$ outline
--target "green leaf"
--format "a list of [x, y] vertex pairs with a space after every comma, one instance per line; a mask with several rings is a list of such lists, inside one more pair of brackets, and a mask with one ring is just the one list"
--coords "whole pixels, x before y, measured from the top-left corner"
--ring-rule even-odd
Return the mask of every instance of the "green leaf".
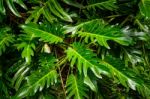
[[[47, 58], [41, 60], [45, 60], [41, 62], [43, 63], [41, 63], [39, 63], [43, 65], [42, 66], [40, 66], [37, 70], [32, 72], [31, 75], [26, 78], [27, 82], [24, 86], [20, 89], [15, 97], [18, 98], [25, 98], [27, 96], [33, 96], [37, 91], [41, 91], [45, 88], [49, 88], [51, 86], [49, 85], [54, 85], [57, 81], [57, 79], [58, 75], [56, 70], [54, 69], [56, 68], [51, 68], [56, 66], [55, 64], [56, 60], [53, 56], [49, 55], [51, 56], [46, 56]], [[47, 61], [50, 62], [48, 64], [47, 66]], [[40, 59], [43, 57], [44, 57], [43, 55]], [[45, 65], [43, 64], [46, 64], [46, 65]], [[46, 62], [46, 63], [45, 63], [44, 62]]]
[[76, 26], [78, 29], [77, 33], [79, 37], [84, 38], [84, 40], [86, 43], [90, 41], [94, 43], [95, 42], [96, 42], [102, 46], [104, 46], [109, 49], [110, 48], [107, 42], [109, 40], [111, 40], [123, 45], [129, 45], [131, 43], [131, 39], [125, 36], [121, 30], [121, 29], [118, 28], [114, 26], [111, 26], [107, 25], [101, 20], [96, 19], [96, 20], [89, 21], [84, 23], [82, 23]]
[[19, 17], [21, 17], [21, 16], [15, 7], [13, 3], [13, 0], [6, 0], [6, 2], [9, 8], [13, 13], [15, 15]]
[[5, 1], [1, 0], [0, 1], [0, 13], [5, 14], [6, 12], [5, 13], [4, 3], [3, 2]]
[[[100, 64], [108, 68], [110, 71], [112, 77], [116, 77], [122, 85], [126, 87], [130, 87], [132, 90], [136, 90], [144, 97], [150, 97], [150, 89], [148, 85], [144, 83], [144, 82], [140, 77], [136, 77], [136, 75], [132, 70], [132, 75], [129, 75], [128, 68], [122, 68], [123, 66], [122, 67], [122, 63], [121, 61], [116, 59], [117, 58], [110, 57], [106, 57], [108, 58], [104, 60], [106, 61], [101, 61]], [[109, 62], [109, 63], [107, 62], [108, 60]]]
[[26, 61], [26, 63], [30, 63], [31, 61], [31, 56], [34, 56], [34, 51], [36, 47], [33, 41], [34, 36], [35, 38], [34, 34], [24, 34], [20, 35], [20, 38], [18, 38], [18, 41], [22, 43], [16, 44], [18, 50], [22, 50], [22, 55], [21, 53], [23, 59], [24, 57]]
[[19, 90], [17, 95], [15, 96], [18, 98], [23, 98], [27, 96], [32, 96], [38, 91], [42, 91], [45, 86], [46, 86], [48, 89], [49, 85], [54, 85], [52, 84], [56, 83], [57, 79], [57, 71], [55, 70], [50, 70], [49, 72], [43, 75], [41, 72], [36, 72], [32, 74], [32, 75], [27, 78], [27, 82], [26, 86], [22, 88]]
[[70, 16], [64, 11], [57, 1], [58, 0], [50, 0], [50, 3], [49, 1], [48, 5], [50, 9], [53, 13], [54, 14], [64, 20], [70, 22], [72, 22], [72, 20]]
[[96, 2], [92, 2], [92, 4], [90, 1], [88, 5], [83, 8], [90, 9], [96, 10], [97, 8], [102, 9], [104, 9], [111, 10], [111, 11], [116, 9], [118, 7], [115, 5], [116, 1], [117, 0], [105, 0], [107, 1], [103, 1], [99, 2], [101, 1]]
[[0, 55], [2, 55], [2, 53], [6, 51], [6, 47], [9, 46], [10, 46], [10, 44], [14, 42], [14, 35], [6, 33], [11, 30], [8, 28], [0, 28]]
[[39, 65], [42, 67], [49, 69], [54, 69], [55, 68], [55, 64], [53, 63], [57, 62], [57, 59], [53, 56], [49, 54], [42, 54], [41, 56], [40, 54], [39, 61]]
[[23, 8], [27, 10], [27, 8], [23, 1], [21, 0], [12, 0], [21, 6]]
[[139, 4], [140, 11], [141, 15], [143, 15], [146, 19], [150, 18], [150, 12], [149, 14], [150, 8], [150, 0], [141, 0], [141, 2]]
[[86, 75], [87, 77], [87, 73], [89, 67], [90, 69], [95, 75], [96, 76], [99, 78], [101, 78], [101, 73], [106, 74], [107, 74], [107, 69], [98, 64], [98, 59], [94, 53], [89, 49], [79, 43], [75, 43], [73, 44], [72, 45], [72, 49], [70, 46], [66, 51], [68, 60], [71, 62], [70, 66], [73, 67], [76, 63], [79, 72], [80, 74], [83, 73], [85, 77]]
[[97, 92], [97, 88], [96, 87], [87, 75], [84, 79], [84, 83], [91, 88], [92, 91]]
[[83, 8], [84, 6], [81, 4], [75, 1], [71, 0], [64, 0], [62, 1], [69, 5], [79, 8]]
[[74, 99], [83, 99], [88, 96], [86, 92], [87, 92], [87, 87], [86, 87], [81, 79], [77, 79], [72, 73], [71, 76], [70, 74], [67, 80], [66, 86], [67, 90], [66, 88], [67, 94], [67, 98], [69, 99], [73, 98]]
[[46, 1], [42, 7], [36, 7], [38, 6], [34, 7], [33, 6], [33, 11], [30, 11], [28, 12], [32, 14], [27, 18], [26, 23], [29, 23], [33, 20], [35, 23], [38, 22], [39, 17], [42, 15], [51, 23], [55, 20], [56, 20], [56, 16], [61, 19], [65, 21], [72, 22], [72, 20], [70, 16], [66, 13], [57, 1], [58, 0], [48, 0], [47, 3]]
[[8, 95], [5, 97], [9, 98], [9, 92], [8, 94], [9, 91], [7, 86], [5, 82], [0, 78], [0, 86], [1, 92], [0, 90], [1, 97], [2, 99], [4, 95]]
[[21, 42], [23, 43], [19, 44], [18, 45], [18, 50], [23, 49], [21, 56], [22, 54], [22, 58], [25, 58], [26, 62], [29, 63], [31, 62], [31, 56], [34, 56], [34, 51], [32, 50], [35, 50], [35, 46], [34, 43]]
[[31, 25], [22, 25], [22, 30], [23, 28], [25, 32], [29, 33], [34, 34], [35, 37], [39, 37], [40, 39], [41, 40], [45, 42], [51, 43], [55, 43], [56, 44], [64, 41], [63, 40], [61, 37], [57, 36], [52, 33], [50, 33], [46, 31], [40, 29]]
[[18, 90], [19, 89], [22, 82], [25, 78], [25, 76], [28, 72], [30, 68], [26, 65], [28, 64], [20, 64], [22, 65], [21, 68], [19, 68], [17, 72], [15, 74], [12, 80], [12, 84], [14, 87], [17, 92]]

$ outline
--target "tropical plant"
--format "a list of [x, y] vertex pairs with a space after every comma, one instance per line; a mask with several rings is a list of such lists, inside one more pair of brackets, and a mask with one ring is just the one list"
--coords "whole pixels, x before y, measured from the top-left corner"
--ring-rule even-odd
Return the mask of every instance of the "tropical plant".
[[149, 52], [150, 48], [150, 41], [149, 37], [150, 25], [150, 15], [149, 10], [150, 0], [80, 0], [6, 0], [1, 0], [0, 3], [0, 64], [0, 98], [5, 99], [20, 99], [24, 98], [31, 99], [102, 99], [149, 99], [150, 95], [150, 61], [149, 63], [150, 56]]

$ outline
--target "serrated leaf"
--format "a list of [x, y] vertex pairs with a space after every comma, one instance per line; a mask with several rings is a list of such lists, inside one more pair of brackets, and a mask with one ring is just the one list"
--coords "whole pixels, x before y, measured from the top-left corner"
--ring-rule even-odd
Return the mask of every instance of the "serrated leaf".
[[22, 29], [23, 28], [25, 32], [34, 34], [35, 37], [40, 37], [40, 41], [41, 40], [45, 42], [58, 44], [57, 43], [63, 42], [63, 39], [61, 37], [57, 36], [52, 33], [50, 33], [46, 31], [40, 29], [36, 27], [29, 25], [22, 25]]
[[78, 79], [72, 74], [68, 77], [66, 85], [67, 93], [67, 98], [70, 99], [70, 98], [77, 99], [83, 99], [88, 96], [86, 92], [87, 91], [87, 87], [86, 87], [81, 79]]
[[33, 11], [28, 12], [31, 13], [31, 14], [26, 21], [26, 23], [28, 23], [32, 22], [33, 19], [35, 23], [38, 22], [39, 16], [43, 15], [50, 23], [54, 23], [52, 22], [57, 19], [57, 17], [65, 21], [72, 22], [72, 20], [69, 14], [68, 16], [68, 13], [66, 13], [57, 1], [58, 0], [48, 0], [43, 6], [39, 7], [33, 7]]
[[110, 48], [107, 42], [109, 40], [111, 40], [123, 45], [129, 45], [131, 42], [131, 38], [129, 38], [124, 35], [123, 34], [121, 31], [122, 30], [114, 26], [111, 26], [107, 25], [101, 20], [95, 19], [97, 20], [87, 21], [89, 22], [84, 22], [76, 26], [78, 30], [76, 33], [79, 37], [83, 38], [86, 43], [88, 43], [90, 41], [94, 43], [96, 42], [102, 46], [104, 46], [109, 49], [110, 49]]
[[21, 16], [15, 7], [13, 3], [13, 0], [6, 0], [6, 2], [9, 8], [12, 12], [13, 14], [19, 17], [21, 17]]
[[[36, 70], [31, 73], [28, 77], [26, 77], [27, 82], [18, 92], [15, 97], [19, 98], [23, 98], [27, 96], [32, 96], [39, 91], [41, 91], [45, 88], [49, 88], [51, 86], [49, 85], [54, 85], [57, 81], [57, 79], [58, 75], [56, 70], [55, 69], [56, 63], [55, 65], [56, 60], [51, 54], [50, 56], [45, 54], [41, 56], [39, 60], [41, 66]], [[44, 57], [46, 58], [43, 58]]]
[[146, 19], [150, 18], [150, 12], [149, 14], [150, 9], [149, 5], [150, 7], [150, 0], [141, 0], [141, 2], [139, 4], [140, 12]]
[[10, 44], [14, 42], [14, 35], [6, 33], [9, 31], [11, 31], [6, 28], [0, 28], [0, 55], [2, 55], [2, 53], [6, 51], [6, 47], [10, 46]]
[[21, 0], [12, 0], [21, 6], [23, 8], [27, 10], [27, 8], [23, 1]]
[[87, 10], [91, 9], [95, 10], [99, 8], [100, 9], [104, 9], [102, 10], [108, 9], [106, 10], [111, 10], [111, 11], [116, 9], [118, 7], [115, 5], [116, 1], [117, 0], [107, 0], [103, 1], [93, 2], [95, 1], [91, 2], [89, 2], [89, 4], [83, 8], [89, 9]]
[[84, 83], [91, 88], [92, 91], [96, 92], [97, 90], [97, 89], [93, 83], [88, 76], [84, 78]]
[[98, 58], [97, 60], [96, 56], [91, 50], [87, 49], [86, 48], [86, 47], [79, 43], [76, 43], [72, 44], [72, 46], [74, 48], [69, 47], [66, 51], [68, 60], [71, 62], [71, 65], [69, 65], [73, 67], [76, 63], [79, 72], [80, 74], [83, 73], [85, 77], [86, 75], [87, 77], [87, 73], [88, 69], [91, 69], [93, 72], [97, 77], [101, 77], [100, 74], [102, 73], [107, 74], [107, 69], [102, 67], [102, 66], [98, 64]]

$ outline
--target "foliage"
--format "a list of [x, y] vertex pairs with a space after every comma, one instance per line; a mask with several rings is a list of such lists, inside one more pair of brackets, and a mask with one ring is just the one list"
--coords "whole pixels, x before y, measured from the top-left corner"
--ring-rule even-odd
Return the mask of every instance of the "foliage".
[[150, 25], [149, 19], [150, 15], [149, 10], [150, 0], [74, 0], [0, 0], [0, 24], [1, 22], [0, 31], [0, 89], [1, 87], [0, 96], [3, 99], [19, 99], [23, 98], [32, 99], [72, 99], [149, 99], [150, 95], [150, 65], [149, 61], [150, 56], [149, 52], [150, 48], [150, 41], [149, 37]]

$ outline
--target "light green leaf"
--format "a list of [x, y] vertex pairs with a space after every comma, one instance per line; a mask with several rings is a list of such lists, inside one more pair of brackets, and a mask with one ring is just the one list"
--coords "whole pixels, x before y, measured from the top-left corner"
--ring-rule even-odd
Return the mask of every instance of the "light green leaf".
[[91, 50], [87, 49], [86, 48], [86, 47], [79, 43], [76, 43], [72, 44], [72, 47], [69, 47], [66, 51], [68, 60], [71, 62], [71, 65], [69, 66], [73, 67], [76, 63], [79, 72], [80, 74], [83, 73], [86, 78], [88, 69], [92, 70], [95, 75], [99, 78], [101, 78], [101, 73], [103, 74], [107, 74], [107, 69], [98, 64], [98, 58], [97, 60], [96, 56]]
[[101, 1], [97, 2], [92, 2], [91, 4], [91, 2], [86, 6], [83, 8], [90, 9], [96, 10], [97, 8], [101, 9], [114, 10], [118, 7], [115, 5], [116, 1], [117, 0], [104, 0], [106, 1], [103, 1], [99, 2]]
[[[42, 54], [42, 57], [40, 54], [39, 61], [40, 66], [37, 70], [33, 71], [32, 72], [27, 78], [26, 76], [27, 83], [25, 83], [25, 84], [18, 92], [16, 96], [18, 98], [23, 98], [27, 96], [32, 96], [36, 93], [38, 92], [36, 91], [41, 91], [45, 88], [49, 88], [51, 86], [49, 85], [54, 85], [57, 81], [57, 79], [58, 75], [56, 69], [55, 71], [56, 63], [55, 65], [56, 61], [56, 58], [54, 56], [45, 54]], [[22, 72], [20, 71], [22, 70], [18, 71], [18, 72]], [[23, 70], [21, 71], [25, 71], [27, 70]], [[16, 74], [17, 76], [17, 73]]]
[[67, 93], [67, 98], [69, 99], [73, 98], [74, 99], [83, 99], [88, 96], [86, 92], [87, 92], [87, 87], [86, 87], [81, 79], [78, 79], [72, 74], [68, 77], [66, 85]]
[[150, 0], [141, 0], [141, 2], [139, 4], [140, 12], [146, 19], [150, 18], [150, 12], [149, 14], [150, 8]]
[[84, 78], [84, 83], [91, 88], [92, 91], [96, 92], [97, 90], [96, 86], [95, 86], [88, 76]]
[[6, 2], [9, 8], [13, 13], [15, 15], [19, 17], [21, 17], [21, 16], [15, 7], [13, 3], [13, 0], [6, 0]]
[[32, 50], [35, 50], [35, 46], [34, 43], [29, 43], [31, 42], [27, 43], [29, 42], [23, 42], [19, 44], [18, 44], [17, 48], [19, 49], [17, 50], [23, 49], [21, 56], [22, 54], [22, 58], [25, 58], [26, 62], [26, 63], [30, 63], [31, 61], [31, 56], [34, 56], [34, 51]]
[[89, 22], [84, 22], [76, 26], [77, 30], [79, 30], [75, 33], [80, 37], [83, 38], [86, 43], [88, 43], [90, 40], [93, 44], [94, 43], [96, 42], [102, 46], [104, 46], [109, 49], [110, 49], [109, 45], [108, 45], [107, 41], [110, 40], [114, 41], [122, 45], [129, 45], [131, 42], [131, 38], [127, 37], [122, 33], [121, 29], [118, 28], [114, 26], [110, 26], [106, 24], [101, 20], [95, 19], [97, 20], [87, 21]]
[[43, 6], [39, 7], [33, 7], [33, 11], [28, 12], [32, 14], [27, 18], [26, 23], [29, 23], [33, 20], [35, 23], [38, 22], [39, 17], [42, 15], [51, 23], [53, 23], [53, 21], [57, 19], [57, 17], [65, 21], [72, 22], [72, 20], [70, 16], [70, 15], [67, 14], [60, 5], [57, 1], [58, 0], [47, 0], [49, 1], [45, 2]]
[[21, 0], [12, 0], [21, 6], [23, 8], [27, 10], [27, 8], [23, 1]]
[[20, 69], [19, 67], [19, 69], [15, 74], [12, 80], [12, 84], [14, 87], [17, 92], [18, 90], [19, 89], [22, 82], [25, 78], [25, 76], [29, 70], [29, 66], [28, 68], [27, 64], [20, 64], [22, 65]]
[[14, 35], [6, 33], [11, 30], [8, 28], [0, 28], [0, 55], [1, 57], [2, 53], [6, 51], [6, 47], [10, 46], [10, 44], [14, 42]]
[[50, 33], [46, 31], [40, 29], [31, 25], [22, 25], [22, 29], [23, 28], [25, 32], [29, 33], [34, 34], [35, 37], [39, 37], [40, 39], [41, 40], [45, 42], [51, 43], [55, 43], [56, 44], [64, 41], [63, 40], [61, 37], [57, 36], [52, 33]]

